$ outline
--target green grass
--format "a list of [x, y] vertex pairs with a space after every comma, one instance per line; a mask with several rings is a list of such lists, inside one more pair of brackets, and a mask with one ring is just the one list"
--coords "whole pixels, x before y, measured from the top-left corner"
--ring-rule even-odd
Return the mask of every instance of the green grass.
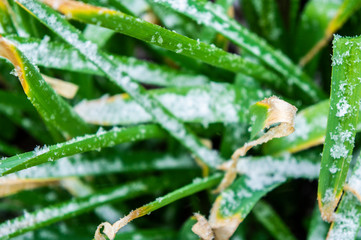
[[[195, 212], [204, 216], [203, 228], [216, 240], [265, 239], [360, 239], [357, 233], [361, 225], [360, 157], [354, 157], [360, 153], [360, 79], [361, 37], [353, 37], [361, 34], [361, 3], [357, 0], [320, 1], [184, 0], [0, 0], [0, 153], [0, 239], [130, 239], [144, 240], [171, 239], [188, 240], [207, 239], [196, 228]], [[49, 84], [45, 75], [79, 86], [75, 97], [68, 99], [61, 96], [56, 88]], [[299, 109], [293, 123], [282, 102], [261, 101], [274, 95]], [[233, 153], [243, 146], [247, 155], [231, 161]], [[257, 139], [266, 139], [262, 145], [254, 146]]]
[[333, 42], [334, 49], [333, 54], [333, 65], [331, 85], [330, 107], [327, 125], [326, 135], [321, 164], [318, 193], [319, 207], [324, 218], [328, 220], [332, 220], [332, 214], [338, 203], [341, 196], [351, 160], [354, 146], [354, 140], [360, 105], [360, 98], [361, 90], [359, 57], [361, 53], [358, 46], [360, 42], [361, 38], [343, 38], [335, 36]]

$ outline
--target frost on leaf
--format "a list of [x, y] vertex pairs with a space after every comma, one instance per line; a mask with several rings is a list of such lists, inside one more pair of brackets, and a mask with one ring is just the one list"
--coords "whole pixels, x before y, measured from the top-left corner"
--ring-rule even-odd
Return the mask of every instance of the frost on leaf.
[[346, 37], [335, 36], [333, 43], [333, 47], [331, 91], [329, 114], [327, 126], [327, 132], [323, 151], [318, 189], [318, 198], [319, 206], [323, 219], [327, 221], [334, 221], [334, 212], [338, 205], [343, 193], [344, 185], [352, 156], [354, 145], [355, 134], [357, 125], [360, 106], [360, 101], [361, 87], [359, 79], [360, 71], [360, 64], [359, 57], [360, 53], [359, 39]]
[[[188, 90], [187, 88], [178, 88], [178, 91], [185, 91], [180, 93], [170, 89], [166, 92], [149, 91], [149, 94], [153, 96], [166, 108], [178, 118], [185, 122], [199, 122], [205, 125], [216, 122], [220, 122], [231, 123], [240, 121], [240, 111], [237, 109], [244, 103], [236, 98], [237, 91], [222, 84], [212, 84], [208, 86], [196, 87]], [[89, 101], [83, 101], [75, 107], [75, 111], [86, 121], [93, 124], [104, 125], [132, 124], [139, 123], [149, 122], [153, 121], [152, 116], [148, 113], [136, 102], [127, 95], [116, 95], [110, 97], [106, 95], [101, 98]]]
[[348, 103], [345, 97], [344, 97], [337, 103], [336, 108], [337, 106], [337, 111], [336, 116], [339, 117], [343, 117], [347, 114], [350, 107], [352, 107]]
[[[262, 129], [265, 133], [257, 139], [247, 143], [242, 147], [236, 150], [233, 154], [231, 158], [232, 163], [226, 171], [225, 176], [222, 181], [218, 187], [214, 192], [218, 193], [222, 191], [230, 185], [234, 180], [236, 178], [237, 172], [236, 168], [238, 159], [241, 157], [245, 156], [249, 149], [257, 145], [265, 143], [274, 138], [278, 138], [282, 137], [287, 136], [294, 132], [294, 121], [297, 110], [297, 108], [290, 104], [274, 96], [273, 97], [267, 98], [255, 104], [255, 107], [267, 107], [267, 113], [255, 111], [253, 116], [254, 122], [253, 127]], [[266, 118], [262, 123], [261, 122], [262, 126], [254, 126], [260, 124], [256, 119], [261, 119]]]

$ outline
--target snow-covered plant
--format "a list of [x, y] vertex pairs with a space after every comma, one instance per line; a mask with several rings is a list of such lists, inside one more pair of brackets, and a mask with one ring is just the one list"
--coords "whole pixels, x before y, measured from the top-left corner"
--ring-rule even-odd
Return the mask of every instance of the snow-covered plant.
[[361, 82], [361, 37], [342, 37], [360, 34], [361, 0], [311, 0], [305, 1], [241, 0], [0, 0], [0, 152], [2, 157], [0, 161], [0, 239], [130, 239], [144, 240], [177, 239], [181, 240], [298, 239], [356, 239], [361, 223], [361, 157], [357, 157], [359, 148]]

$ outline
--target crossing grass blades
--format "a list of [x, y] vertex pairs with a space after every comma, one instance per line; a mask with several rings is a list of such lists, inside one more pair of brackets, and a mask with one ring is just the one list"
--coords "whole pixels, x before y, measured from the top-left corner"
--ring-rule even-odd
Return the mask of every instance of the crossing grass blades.
[[170, 239], [189, 240], [290, 239], [360, 239], [358, 232], [361, 225], [361, 161], [360, 152], [361, 40], [360, 34], [361, 2], [357, 0], [340, 0], [327, 2], [319, 0], [297, 1], [208, 0], [111, 0], [107, 1], [81, 0], [0, 0], [0, 220], [0, 239], [93, 239], [97, 240], [116, 239], [151, 240]]

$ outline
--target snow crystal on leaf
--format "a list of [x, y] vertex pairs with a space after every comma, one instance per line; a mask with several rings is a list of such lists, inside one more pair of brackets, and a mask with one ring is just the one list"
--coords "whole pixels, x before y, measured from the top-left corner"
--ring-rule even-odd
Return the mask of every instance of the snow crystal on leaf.
[[340, 158], [344, 157], [343, 158], [347, 157], [348, 154], [348, 150], [347, 150], [345, 145], [342, 142], [338, 142], [337, 144], [336, 142], [330, 150], [330, 154], [332, 158], [336, 159]]
[[344, 97], [337, 103], [336, 107], [337, 105], [337, 111], [336, 116], [339, 117], [343, 117], [347, 114], [350, 112], [348, 112], [351, 106], [347, 102], [345, 97]]
[[48, 149], [47, 145], [42, 146], [44, 147], [36, 146], [34, 150], [34, 155], [37, 156], [41, 155], [49, 151], [49, 147]]
[[339, 172], [339, 168], [338, 168], [334, 165], [330, 168], [329, 169], [330, 173], [333, 174], [337, 172], [338, 170]]
[[335, 195], [333, 191], [333, 189], [327, 189], [325, 193], [325, 195], [323, 199], [322, 200], [323, 203], [331, 202], [334, 201], [335, 197]]

